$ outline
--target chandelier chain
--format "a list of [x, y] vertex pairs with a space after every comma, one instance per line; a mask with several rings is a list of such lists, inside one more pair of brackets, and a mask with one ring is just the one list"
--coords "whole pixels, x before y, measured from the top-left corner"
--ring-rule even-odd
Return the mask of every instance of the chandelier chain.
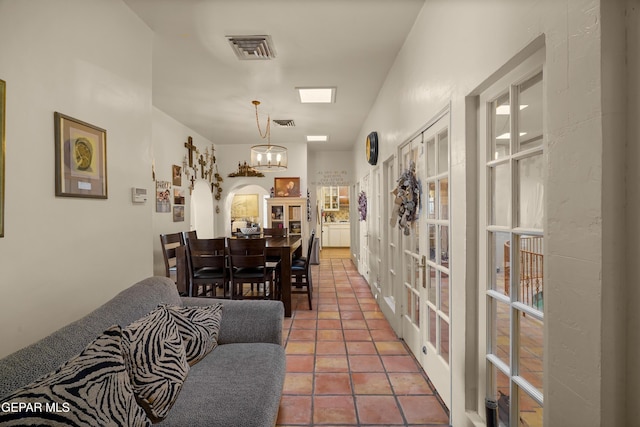
[[268, 145], [270, 145], [270, 115], [268, 115], [268, 116], [265, 133], [262, 132], [259, 120], [258, 113], [258, 105], [261, 103], [258, 101], [253, 101], [253, 103], [255, 107], [255, 111], [256, 121], [259, 132], [260, 137], [263, 139], [267, 139]]

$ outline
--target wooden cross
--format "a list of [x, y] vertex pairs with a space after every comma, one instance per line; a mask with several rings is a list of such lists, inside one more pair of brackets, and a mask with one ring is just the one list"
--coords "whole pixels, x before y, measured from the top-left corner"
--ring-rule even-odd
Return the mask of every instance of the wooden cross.
[[204, 179], [205, 177], [205, 170], [206, 160], [205, 160], [203, 155], [200, 155], [198, 162], [200, 164], [201, 168], [201, 178]]
[[184, 146], [188, 149], [189, 157], [189, 166], [193, 168], [193, 151], [197, 148], [195, 147], [197, 146], [193, 145], [193, 141], [191, 136], [188, 137], [188, 142], [184, 143]]

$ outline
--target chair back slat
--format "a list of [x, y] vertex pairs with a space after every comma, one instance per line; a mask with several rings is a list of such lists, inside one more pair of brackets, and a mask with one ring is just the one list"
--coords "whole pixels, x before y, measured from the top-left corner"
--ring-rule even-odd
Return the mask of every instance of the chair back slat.
[[262, 233], [264, 237], [286, 237], [287, 235], [287, 228], [264, 228]]
[[205, 239], [189, 238], [187, 241], [188, 257], [191, 267], [194, 270], [205, 267], [218, 268], [225, 268], [225, 238], [209, 239]]

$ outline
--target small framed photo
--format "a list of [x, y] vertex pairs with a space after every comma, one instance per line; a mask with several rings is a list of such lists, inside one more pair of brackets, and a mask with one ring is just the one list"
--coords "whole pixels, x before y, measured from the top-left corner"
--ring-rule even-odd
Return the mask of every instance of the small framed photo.
[[182, 186], [182, 167], [178, 165], [172, 165], [172, 181], [174, 186]]
[[274, 179], [274, 191], [276, 197], [301, 197], [300, 182], [300, 177], [278, 177]]
[[185, 193], [184, 189], [180, 188], [175, 188], [173, 189], [174, 193], [174, 205], [184, 205], [185, 203]]
[[106, 130], [100, 128], [57, 112], [54, 113], [55, 129], [55, 195], [65, 197], [98, 198], [104, 199], [108, 197], [107, 186]]
[[185, 206], [174, 206], [173, 209], [173, 222], [182, 222], [185, 220], [184, 207]]

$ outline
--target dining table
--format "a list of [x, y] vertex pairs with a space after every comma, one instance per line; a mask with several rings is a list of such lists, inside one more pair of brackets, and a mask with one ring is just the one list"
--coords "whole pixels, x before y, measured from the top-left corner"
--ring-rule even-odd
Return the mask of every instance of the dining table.
[[281, 299], [283, 303], [286, 317], [291, 317], [292, 312], [291, 289], [291, 273], [292, 259], [296, 253], [301, 255], [302, 249], [302, 237], [299, 235], [289, 235], [282, 237], [266, 237], [265, 239], [267, 256], [279, 256], [281, 260], [280, 263]]
[[[291, 272], [292, 260], [295, 254], [302, 255], [302, 237], [299, 235], [290, 235], [282, 237], [265, 237], [266, 255], [273, 257], [280, 257], [280, 261], [281, 299], [283, 303], [286, 317], [291, 317], [292, 312], [291, 289]], [[185, 295], [189, 295], [189, 287], [188, 270], [186, 252], [186, 246], [176, 247], [177, 271], [177, 285], [178, 291]], [[263, 236], [259, 234], [252, 236], [233, 235], [231, 239], [242, 238], [258, 238]]]

